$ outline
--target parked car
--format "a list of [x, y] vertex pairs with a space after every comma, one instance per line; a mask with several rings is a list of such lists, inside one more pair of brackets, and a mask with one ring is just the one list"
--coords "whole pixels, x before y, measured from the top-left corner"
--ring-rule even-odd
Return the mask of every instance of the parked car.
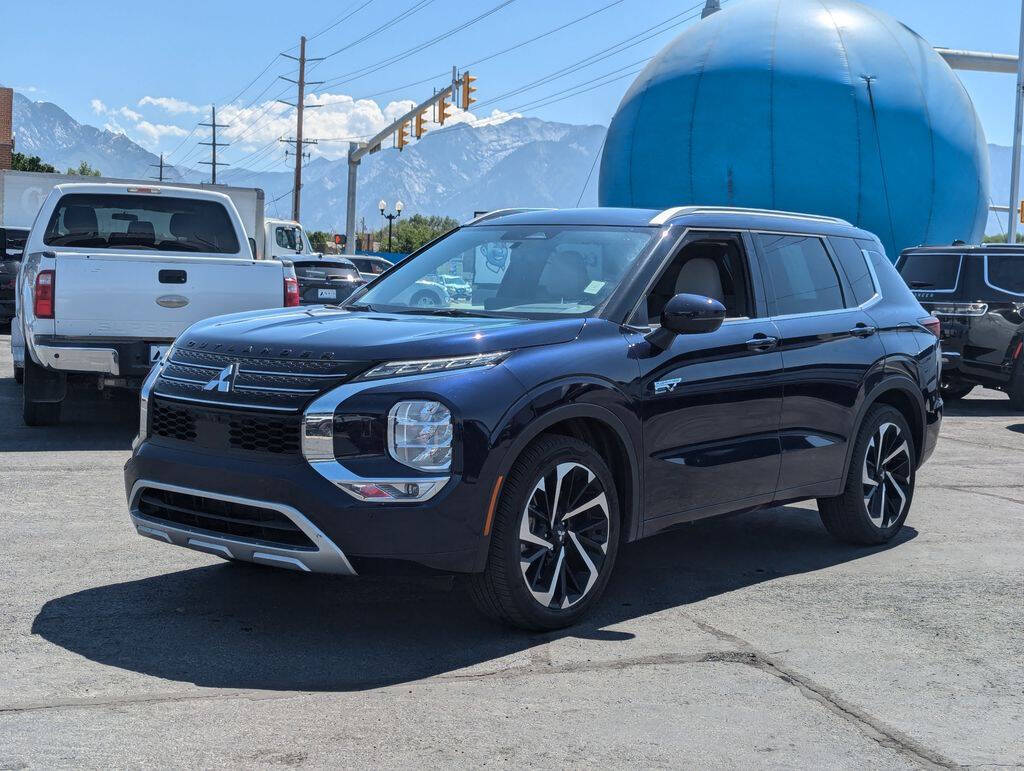
[[899, 272], [923, 306], [942, 321], [942, 396], [947, 400], [961, 399], [978, 385], [1005, 391], [1016, 409], [1024, 409], [1024, 247], [992, 244], [910, 248], [903, 251], [897, 263]]
[[471, 299], [472, 289], [470, 284], [462, 277], [449, 274], [439, 274], [438, 278], [445, 287], [453, 300], [469, 302]]
[[15, 315], [15, 285], [23, 254], [28, 231], [25, 229], [0, 226], [0, 325], [6, 325]]
[[18, 317], [12, 330], [12, 350], [15, 369], [24, 368], [23, 414], [26, 425], [56, 424], [69, 382], [104, 388], [136, 388], [181, 331], [197, 320], [225, 312], [298, 305], [298, 283], [290, 263], [255, 259], [236, 209], [228, 196], [217, 192], [164, 186], [126, 186], [106, 182], [56, 185], [49, 194], [28, 237], [23, 265], [18, 278]]
[[354, 263], [366, 281], [371, 281], [388, 270], [393, 267], [393, 263], [383, 258], [370, 256], [352, 255], [345, 256]]
[[314, 304], [335, 303], [346, 299], [357, 289], [366, 283], [354, 265], [346, 258], [330, 256], [323, 256], [316, 259], [300, 259], [293, 263], [299, 285], [300, 300], [302, 304]]
[[[124, 473], [131, 518], [139, 534], [237, 561], [348, 575], [412, 564], [469, 575], [473, 596], [483, 611], [522, 628], [551, 629], [573, 623], [594, 606], [606, 586], [622, 544], [704, 517], [816, 498], [827, 531], [855, 544], [884, 544], [902, 528], [913, 500], [916, 470], [933, 452], [940, 424], [938, 321], [927, 314], [899, 277], [876, 237], [837, 219], [751, 210], [684, 207], [669, 210], [591, 209], [503, 213], [475, 220], [432, 243], [336, 308], [325, 306], [303, 318], [276, 310], [208, 319], [189, 328], [155, 367], [143, 387], [140, 433]], [[489, 296], [473, 292], [474, 304], [424, 309], [405, 299], [420, 280], [456, 258], [472, 265], [474, 253], [500, 251], [506, 255]]]

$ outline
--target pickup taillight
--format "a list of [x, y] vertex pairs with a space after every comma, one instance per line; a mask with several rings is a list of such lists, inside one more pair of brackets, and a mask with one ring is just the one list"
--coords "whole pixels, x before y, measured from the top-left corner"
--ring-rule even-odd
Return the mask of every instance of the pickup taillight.
[[35, 279], [33, 299], [33, 311], [36, 318], [49, 319], [54, 319], [55, 271], [51, 269], [39, 271]]
[[284, 307], [295, 307], [300, 305], [300, 299], [298, 282], [296, 277], [290, 276], [285, 276], [284, 281]]

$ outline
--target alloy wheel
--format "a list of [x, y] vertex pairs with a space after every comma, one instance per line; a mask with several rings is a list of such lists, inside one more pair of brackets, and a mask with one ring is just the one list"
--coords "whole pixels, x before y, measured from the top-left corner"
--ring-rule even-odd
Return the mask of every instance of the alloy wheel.
[[900, 519], [906, 509], [911, 490], [912, 460], [908, 441], [896, 423], [886, 422], [880, 425], [872, 437], [866, 450], [862, 474], [864, 503], [870, 520], [877, 528], [886, 529]]
[[550, 609], [565, 609], [577, 603], [585, 597], [597, 581], [608, 552], [610, 526], [608, 503], [605, 488], [594, 472], [579, 463], [563, 461], [542, 476], [531, 491], [521, 517], [519, 537], [521, 571], [528, 590], [539, 604]]

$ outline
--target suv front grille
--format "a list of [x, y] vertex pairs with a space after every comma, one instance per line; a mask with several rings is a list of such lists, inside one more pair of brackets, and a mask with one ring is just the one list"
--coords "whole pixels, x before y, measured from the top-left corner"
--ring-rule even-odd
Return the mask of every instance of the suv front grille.
[[151, 409], [150, 435], [191, 443], [198, 447], [218, 451], [235, 451], [294, 456], [300, 455], [301, 416], [296, 415], [270, 415], [227, 410], [165, 400], [155, 396]]
[[315, 545], [303, 531], [290, 519], [277, 510], [232, 502], [214, 498], [147, 487], [141, 490], [138, 501], [138, 513], [149, 519], [187, 528], [292, 549], [316, 549]]
[[175, 348], [155, 384], [154, 394], [181, 401], [237, 408], [278, 412], [298, 412], [319, 395], [347, 381], [370, 366], [372, 362], [300, 359], [271, 359]]

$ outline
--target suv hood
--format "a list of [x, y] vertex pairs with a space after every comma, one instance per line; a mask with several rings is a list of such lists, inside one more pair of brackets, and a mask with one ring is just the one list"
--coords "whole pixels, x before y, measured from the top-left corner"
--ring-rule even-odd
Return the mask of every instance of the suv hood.
[[585, 324], [582, 318], [538, 320], [478, 317], [449, 317], [402, 313], [350, 312], [341, 308], [317, 307], [250, 312], [217, 317], [195, 324], [183, 333], [176, 346], [248, 356], [376, 361], [445, 357], [568, 342], [576, 338]]

